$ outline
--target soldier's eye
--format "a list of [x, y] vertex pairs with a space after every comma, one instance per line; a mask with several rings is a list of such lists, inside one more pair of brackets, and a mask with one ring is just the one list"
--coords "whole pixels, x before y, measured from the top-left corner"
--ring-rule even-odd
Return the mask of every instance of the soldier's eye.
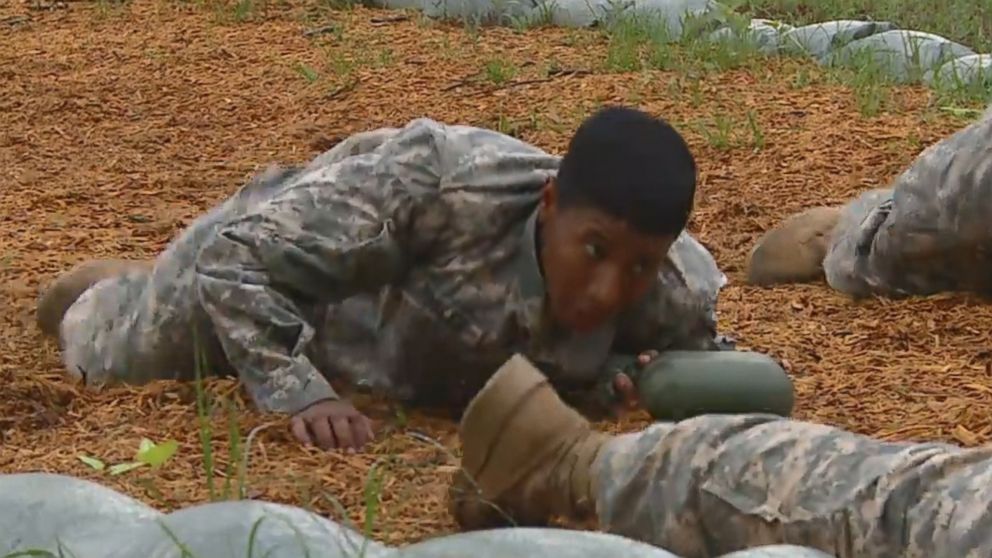
[[595, 259], [600, 259], [605, 255], [605, 251], [600, 245], [593, 243], [586, 243], [585, 248], [589, 256]]

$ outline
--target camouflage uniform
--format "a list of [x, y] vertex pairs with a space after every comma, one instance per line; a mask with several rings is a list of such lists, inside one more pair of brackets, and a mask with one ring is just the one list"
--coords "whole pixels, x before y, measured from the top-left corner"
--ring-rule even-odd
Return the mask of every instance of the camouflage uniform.
[[974, 123], [923, 151], [910, 167], [888, 188], [868, 191], [848, 204], [834, 232], [832, 244], [824, 260], [827, 281], [835, 289], [857, 297], [876, 295], [896, 296], [925, 295], [948, 291], [969, 291], [992, 294], [992, 221], [987, 214], [992, 202], [992, 109]]
[[812, 547], [841, 558], [975, 558], [992, 556], [992, 448], [965, 449], [937, 443], [884, 442], [827, 426], [764, 415], [708, 415], [676, 423], [656, 423], [642, 432], [623, 435], [607, 442], [594, 464], [600, 529], [658, 546], [685, 558], [707, 557], [753, 546], [782, 543]]
[[519, 140], [488, 130], [418, 119], [401, 128], [384, 128], [352, 136], [301, 168], [270, 168], [189, 227], [159, 257], [152, 271], [102, 281], [83, 294], [66, 314], [60, 329], [66, 369], [91, 383], [140, 382], [157, 378], [190, 379], [194, 372], [194, 346], [201, 348], [213, 373], [237, 373], [260, 409], [293, 413], [317, 401], [337, 397], [327, 378], [342, 378], [359, 387], [384, 392], [397, 399], [429, 404], [464, 404], [514, 351], [526, 354], [563, 385], [595, 385], [611, 353], [673, 348], [717, 349], [714, 306], [724, 279], [710, 254], [687, 233], [676, 241], [653, 289], [641, 305], [596, 331], [582, 336], [553, 329], [542, 318], [543, 286], [535, 245], [536, 210], [544, 182], [555, 173], [559, 159]]

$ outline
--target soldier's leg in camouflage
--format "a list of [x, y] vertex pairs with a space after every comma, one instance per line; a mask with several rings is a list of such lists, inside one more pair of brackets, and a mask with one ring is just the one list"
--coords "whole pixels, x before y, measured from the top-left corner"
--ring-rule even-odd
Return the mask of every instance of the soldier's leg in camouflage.
[[148, 331], [143, 311], [149, 304], [151, 276], [154, 271], [154, 262], [134, 262], [127, 265], [99, 261], [75, 268], [62, 276], [42, 295], [38, 314], [45, 313], [43, 331], [51, 331], [54, 323], [64, 365], [69, 376], [88, 385], [97, 385], [116, 382], [139, 383], [154, 375], [154, 368], [139, 365], [152, 359], [140, 352], [152, 343], [140, 336], [142, 331]]
[[753, 285], [768, 286], [776, 284], [806, 282], [823, 277], [823, 262], [828, 250], [833, 230], [841, 215], [841, 207], [815, 207], [791, 216], [761, 237], [748, 256], [746, 264], [748, 283]]
[[64, 274], [41, 297], [38, 310], [38, 325], [45, 333], [59, 338], [64, 363], [69, 375], [88, 384], [124, 383], [137, 384], [156, 379], [192, 379], [201, 356], [209, 367], [203, 374], [230, 373], [221, 349], [209, 330], [209, 320], [200, 311], [195, 294], [195, 263], [199, 246], [224, 223], [245, 213], [286, 186], [300, 169], [270, 166], [254, 176], [233, 195], [195, 220], [154, 261], [132, 262], [105, 260], [91, 262]]
[[502, 368], [471, 403], [462, 421], [463, 468], [450, 489], [450, 510], [464, 529], [490, 528], [510, 523], [539, 524], [554, 515], [597, 519], [601, 530], [658, 546], [685, 558], [715, 556], [742, 549], [784, 543], [800, 545], [842, 558], [935, 557], [992, 556], [992, 447], [964, 449], [944, 444], [881, 441], [832, 427], [767, 415], [706, 415], [674, 423], [656, 423], [640, 432], [611, 436], [596, 433], [549, 391], [542, 375], [519, 356]]
[[42, 333], [50, 337], [58, 337], [60, 324], [67, 310], [85, 291], [100, 281], [132, 273], [146, 273], [150, 271], [154, 263], [153, 261], [107, 259], [87, 261], [62, 274], [43, 290], [38, 302], [36, 317], [38, 326]]

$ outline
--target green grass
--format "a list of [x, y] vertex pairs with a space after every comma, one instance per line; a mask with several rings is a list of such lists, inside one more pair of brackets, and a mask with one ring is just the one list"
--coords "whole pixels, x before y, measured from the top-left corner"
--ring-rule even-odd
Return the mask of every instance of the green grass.
[[794, 25], [801, 25], [839, 19], [859, 19], [891, 22], [901, 29], [912, 29], [936, 34], [970, 47], [977, 52], [992, 52], [992, 3], [988, 0], [945, 0], [941, 1], [925, 0], [735, 0], [737, 10], [752, 17], [779, 19]]
[[675, 36], [663, 21], [653, 17], [620, 16], [602, 29], [607, 41], [607, 54], [603, 65], [606, 71], [629, 72], [648, 69], [685, 73], [718, 72], [744, 67], [755, 67], [770, 56], [762, 53], [755, 39], [742, 31], [748, 22], [744, 18], [728, 13], [726, 23], [734, 32], [719, 40], [710, 40], [710, 34], [717, 28], [718, 20], [709, 17], [691, 18], [686, 21], [686, 31], [680, 36]]
[[[672, 71], [691, 80], [700, 75], [738, 69], [759, 71], [773, 58], [789, 57], [801, 62], [792, 83], [796, 87], [804, 87], [823, 82], [848, 86], [855, 96], [859, 110], [866, 117], [874, 116], [891, 108], [893, 97], [891, 89], [898, 84], [888, 75], [879, 62], [867, 52], [854, 52], [844, 63], [829, 67], [820, 66], [803, 54], [782, 52], [778, 53], [764, 52], [754, 35], [745, 32], [749, 19], [743, 14], [734, 12], [687, 21], [687, 32], [676, 38], [656, 19], [623, 15], [601, 29], [608, 51], [600, 69], [607, 72], [626, 73], [648, 70]], [[969, 84], [960, 79], [947, 79], [934, 84], [935, 104], [941, 106], [952, 104], [975, 106], [992, 101], [992, 78]], [[711, 33], [718, 21], [733, 31], [718, 40], [713, 40]], [[925, 73], [922, 68], [911, 72], [911, 82], [920, 83]], [[731, 145], [720, 137], [725, 135], [717, 132], [711, 143], [722, 146]], [[784, 13], [774, 14], [786, 22], [800, 21]], [[698, 106], [699, 95], [692, 94], [690, 103]], [[816, 20], [838, 19], [838, 14]]]
[[512, 80], [518, 74], [519, 70], [513, 62], [500, 58], [494, 58], [489, 60], [485, 64], [484, 69], [487, 79], [495, 85], [502, 85]]

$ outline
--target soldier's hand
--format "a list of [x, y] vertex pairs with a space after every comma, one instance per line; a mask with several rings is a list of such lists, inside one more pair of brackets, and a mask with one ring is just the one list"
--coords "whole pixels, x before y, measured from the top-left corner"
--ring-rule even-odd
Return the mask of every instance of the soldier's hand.
[[337, 449], [355, 450], [361, 448], [373, 439], [372, 422], [349, 402], [340, 400], [326, 400], [315, 403], [291, 418], [291, 429], [296, 438], [306, 445], [316, 445], [324, 450]]
[[637, 408], [639, 404], [636, 388], [633, 381], [627, 374], [619, 373], [613, 378], [613, 387], [615, 392], [619, 397], [619, 407], [613, 410], [618, 414], [627, 411], [631, 411]]
[[639, 368], [643, 368], [650, 364], [654, 360], [658, 357], [660, 353], [655, 350], [649, 350], [639, 354], [637, 360], [637, 364]]
[[[620, 411], [627, 410], [635, 410], [639, 405], [639, 401], [636, 386], [630, 376], [624, 373], [618, 373], [613, 380], [613, 385], [614, 391], [620, 396]], [[639, 354], [637, 358], [636, 365], [638, 369], [642, 369], [648, 365], [659, 355], [659, 351], [651, 350]]]

